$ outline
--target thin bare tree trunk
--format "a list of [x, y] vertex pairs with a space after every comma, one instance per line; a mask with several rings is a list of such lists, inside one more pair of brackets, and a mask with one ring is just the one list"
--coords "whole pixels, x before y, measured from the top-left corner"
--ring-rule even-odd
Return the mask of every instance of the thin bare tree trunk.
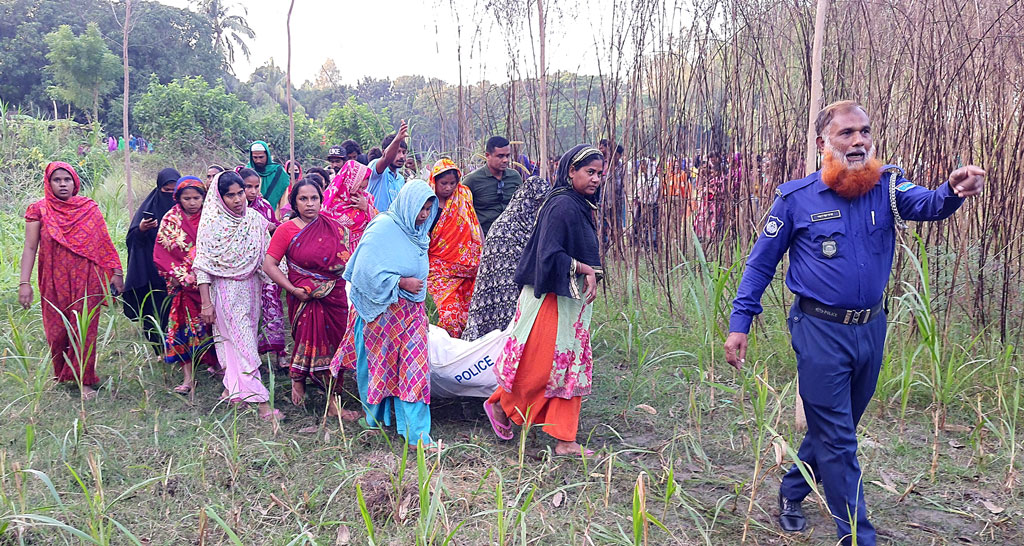
[[543, 0], [537, 0], [537, 4], [539, 24], [539, 82], [540, 88], [539, 92], [540, 106], [539, 122], [540, 134], [540, 154], [541, 176], [549, 180], [548, 165], [548, 115], [546, 61], [546, 44], [545, 21], [543, 6]]
[[289, 129], [289, 159], [294, 164], [295, 152], [295, 136], [292, 97], [291, 60], [292, 55], [291, 40], [290, 21], [295, 2], [295, 0], [291, 0], [286, 22], [287, 38], [287, 69], [286, 96], [288, 105]]
[[129, 74], [128, 41], [130, 30], [130, 22], [132, 6], [132, 0], [125, 0], [125, 16], [123, 24], [123, 66], [124, 70], [123, 85], [123, 112], [122, 120], [123, 138], [125, 143], [124, 150], [124, 166], [126, 189], [126, 203], [129, 215], [134, 215], [134, 193], [132, 188], [129, 137]]
[[[822, 105], [823, 88], [822, 81], [822, 59], [823, 37], [825, 29], [825, 18], [828, 7], [828, 0], [817, 0], [812, 53], [811, 85], [808, 110], [807, 146], [805, 158], [805, 175], [809, 175], [817, 170], [816, 160], [817, 156], [815, 121]], [[797, 391], [795, 405], [795, 425], [798, 430], [806, 430], [807, 426], [806, 417], [797, 381]]]
[[815, 24], [812, 53], [811, 84], [808, 112], [807, 145], [805, 159], [805, 176], [816, 171], [816, 141], [815, 120], [821, 107], [823, 91], [822, 84], [822, 57], [823, 37], [825, 29], [825, 18], [828, 8], [828, 0], [817, 0]]

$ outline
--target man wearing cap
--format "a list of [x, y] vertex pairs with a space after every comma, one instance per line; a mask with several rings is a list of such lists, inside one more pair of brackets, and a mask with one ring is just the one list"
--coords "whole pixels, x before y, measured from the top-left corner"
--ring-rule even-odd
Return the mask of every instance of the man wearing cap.
[[330, 165], [330, 169], [335, 176], [339, 173], [347, 158], [343, 146], [339, 145], [333, 145], [328, 152], [327, 159]]
[[841, 543], [865, 546], [876, 545], [876, 531], [868, 519], [857, 449], [856, 427], [875, 389], [883, 356], [887, 322], [883, 294], [892, 269], [896, 228], [904, 219], [919, 221], [941, 220], [953, 214], [967, 197], [980, 194], [984, 185], [985, 171], [973, 165], [956, 169], [933, 191], [906, 180], [898, 166], [884, 166], [876, 159], [869, 116], [855, 101], [840, 101], [825, 107], [816, 118], [817, 146], [823, 156], [822, 169], [802, 179], [780, 185], [761, 234], [752, 249], [734, 301], [725, 351], [727, 361], [739, 370], [745, 359], [748, 334], [753, 317], [761, 313], [760, 297], [773, 278], [778, 263], [787, 250], [790, 262], [785, 283], [796, 296], [788, 320], [808, 429], [797, 454], [801, 464], [794, 464], [783, 478], [779, 493], [779, 524], [784, 531], [802, 531], [806, 524], [800, 503], [812, 490], [801, 469], [813, 480], [820, 481]]
[[269, 147], [264, 141], [256, 141], [251, 144], [249, 152], [249, 159], [247, 167], [257, 172], [261, 179], [261, 194], [271, 205], [274, 210], [289, 186], [289, 178], [282, 165], [273, 161]]

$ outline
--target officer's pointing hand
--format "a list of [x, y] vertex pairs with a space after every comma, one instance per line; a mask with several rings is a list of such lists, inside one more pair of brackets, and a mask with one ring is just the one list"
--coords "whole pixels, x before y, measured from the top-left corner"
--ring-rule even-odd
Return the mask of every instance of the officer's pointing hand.
[[724, 346], [726, 359], [729, 364], [739, 370], [744, 362], [748, 344], [748, 338], [747, 334], [738, 332], [730, 332]]
[[969, 165], [955, 170], [949, 175], [949, 183], [955, 194], [960, 198], [964, 198], [980, 194], [983, 188], [986, 172], [979, 167], [973, 165]]

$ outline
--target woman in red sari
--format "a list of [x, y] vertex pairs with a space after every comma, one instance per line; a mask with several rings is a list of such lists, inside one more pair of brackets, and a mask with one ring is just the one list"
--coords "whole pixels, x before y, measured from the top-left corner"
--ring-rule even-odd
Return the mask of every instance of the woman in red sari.
[[338, 174], [324, 192], [324, 200], [321, 214], [337, 221], [349, 232], [348, 249], [353, 252], [368, 224], [378, 213], [371, 194], [366, 191], [370, 174], [369, 167], [351, 159], [344, 164]]
[[430, 185], [437, 197], [440, 213], [430, 233], [430, 243], [428, 254], [430, 271], [427, 281], [428, 291], [433, 299], [439, 315], [438, 326], [444, 328], [452, 338], [459, 338], [466, 325], [483, 243], [482, 231], [473, 206], [472, 194], [468, 188], [460, 183], [461, 172], [452, 160], [444, 158], [433, 165], [430, 177]]
[[[314, 384], [328, 392], [328, 415], [351, 421], [359, 420], [360, 412], [340, 409], [336, 395], [341, 393], [342, 376], [332, 377], [330, 363], [346, 331], [348, 315], [348, 302], [341, 276], [350, 256], [346, 243], [346, 230], [337, 222], [321, 214], [322, 190], [309, 176], [293, 184], [288, 203], [297, 216], [278, 227], [271, 240], [263, 266], [265, 273], [286, 292], [294, 342], [290, 365], [293, 404], [300, 405], [304, 402], [306, 380], [310, 379]], [[289, 266], [287, 277], [279, 268], [279, 262], [287, 256]]]
[[165, 278], [171, 299], [167, 329], [164, 342], [164, 359], [167, 364], [181, 364], [185, 380], [173, 390], [180, 394], [189, 394], [194, 386], [193, 372], [195, 359], [199, 357], [213, 357], [213, 340], [209, 333], [209, 328], [201, 320], [201, 297], [192, 264], [195, 257], [195, 244], [204, 201], [207, 192], [205, 184], [198, 177], [189, 176], [180, 178], [175, 188], [174, 199], [176, 203], [161, 221], [154, 249], [154, 261], [159, 273]]
[[[82, 399], [93, 399], [96, 394], [94, 386], [100, 382], [95, 372], [96, 348], [100, 307], [104, 305], [109, 283], [117, 293], [124, 287], [120, 260], [111, 240], [103, 217], [96, 202], [78, 194], [82, 185], [77, 173], [68, 163], [52, 162], [45, 169], [43, 199], [31, 204], [26, 211], [26, 238], [22, 257], [19, 290], [19, 302], [26, 310], [32, 305], [33, 293], [30, 278], [38, 250], [38, 284], [41, 296], [43, 324], [57, 381], [80, 384]], [[80, 318], [88, 321], [84, 343], [80, 338]]]

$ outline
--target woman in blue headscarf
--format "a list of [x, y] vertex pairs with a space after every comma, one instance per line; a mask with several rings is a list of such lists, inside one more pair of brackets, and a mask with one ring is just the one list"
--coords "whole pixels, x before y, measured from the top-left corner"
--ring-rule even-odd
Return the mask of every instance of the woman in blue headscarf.
[[391, 424], [391, 412], [394, 411], [397, 430], [414, 449], [418, 442], [431, 449], [436, 449], [430, 436], [430, 383], [427, 345], [428, 323], [425, 304], [428, 265], [429, 229], [439, 212], [435, 192], [423, 180], [414, 180], [403, 186], [387, 212], [378, 215], [369, 225], [349, 261], [343, 276], [350, 286], [349, 328], [330, 366], [336, 376], [341, 368], [355, 369], [367, 426], [374, 428]]

